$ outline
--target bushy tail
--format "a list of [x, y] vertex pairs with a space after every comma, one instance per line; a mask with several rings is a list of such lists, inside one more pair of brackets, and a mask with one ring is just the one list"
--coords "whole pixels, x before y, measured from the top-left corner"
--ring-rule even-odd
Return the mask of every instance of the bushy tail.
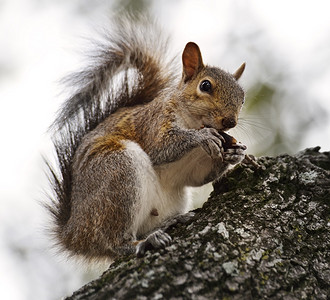
[[122, 17], [115, 21], [110, 34], [104, 34], [103, 41], [97, 45], [97, 51], [91, 58], [91, 65], [84, 70], [73, 74], [65, 78], [65, 83], [74, 89], [72, 96], [68, 98], [61, 108], [52, 128], [54, 133], [53, 140], [55, 147], [59, 168], [59, 173], [47, 162], [50, 172], [50, 176], [54, 194], [52, 202], [48, 207], [54, 218], [56, 227], [56, 234], [60, 233], [70, 216], [71, 204], [70, 205], [72, 162], [73, 156], [84, 135], [92, 130], [108, 116], [120, 107], [131, 106], [149, 102], [173, 84], [173, 61], [166, 62], [165, 59], [168, 55], [167, 50], [167, 39], [163, 39], [161, 31], [155, 24], [140, 17]]

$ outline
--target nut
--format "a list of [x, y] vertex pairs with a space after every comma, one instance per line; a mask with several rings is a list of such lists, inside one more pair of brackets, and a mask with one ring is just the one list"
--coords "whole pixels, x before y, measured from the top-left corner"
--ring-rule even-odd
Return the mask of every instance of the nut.
[[224, 132], [220, 131], [219, 130], [219, 134], [224, 138], [225, 142], [223, 144], [224, 151], [227, 151], [229, 149], [242, 148], [240, 149], [246, 150], [247, 148], [246, 146], [240, 143], [238, 143], [236, 139], [228, 134]]

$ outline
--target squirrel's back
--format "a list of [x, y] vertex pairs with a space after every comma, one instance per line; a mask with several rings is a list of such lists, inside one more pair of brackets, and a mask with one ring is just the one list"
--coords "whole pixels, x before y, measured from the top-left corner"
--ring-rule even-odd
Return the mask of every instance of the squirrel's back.
[[64, 103], [58, 113], [56, 120], [52, 125], [53, 141], [57, 157], [58, 166], [54, 168], [47, 161], [53, 193], [50, 204], [46, 205], [55, 220], [55, 235], [59, 235], [70, 217], [71, 205], [70, 199], [72, 184], [72, 163], [74, 155], [84, 136], [93, 130], [111, 114], [115, 112], [118, 108], [137, 105], [150, 102], [172, 85], [175, 79], [175, 70], [173, 70], [173, 61], [167, 61], [167, 40], [157, 25], [146, 18], [130, 16], [126, 17], [121, 16], [112, 23], [111, 32], [104, 34], [101, 42], [97, 43], [98, 51], [92, 55], [90, 65], [85, 69], [65, 77], [63, 82], [73, 89], [73, 93]]

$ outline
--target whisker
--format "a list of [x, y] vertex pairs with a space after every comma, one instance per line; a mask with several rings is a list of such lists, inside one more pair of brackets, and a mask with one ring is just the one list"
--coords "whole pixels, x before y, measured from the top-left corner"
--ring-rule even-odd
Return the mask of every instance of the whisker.
[[260, 122], [244, 122], [241, 121], [237, 124], [239, 125], [247, 127], [255, 128], [266, 131], [271, 132], [272, 130], [268, 125], [267, 127], [264, 123]]
[[272, 139], [273, 131], [271, 127], [268, 122], [267, 118], [263, 116], [254, 116], [248, 115], [250, 116], [241, 116], [236, 127], [235, 133], [235, 137], [240, 138], [245, 142], [247, 142], [255, 146], [258, 144], [263, 144], [266, 140]]
[[257, 129], [261, 131], [268, 131], [268, 132], [272, 131], [272, 128], [269, 126], [262, 122], [252, 122], [254, 121], [249, 122], [244, 120], [239, 120], [238, 125], [240, 126], [244, 126], [246, 128]]

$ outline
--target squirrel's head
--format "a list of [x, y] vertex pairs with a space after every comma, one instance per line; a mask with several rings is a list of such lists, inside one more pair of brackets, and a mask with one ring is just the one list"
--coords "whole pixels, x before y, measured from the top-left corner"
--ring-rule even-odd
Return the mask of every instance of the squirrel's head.
[[186, 115], [183, 117], [189, 127], [197, 129], [203, 127], [211, 127], [223, 131], [229, 130], [237, 125], [238, 116], [244, 102], [245, 96], [243, 90], [237, 82], [241, 76], [245, 68], [245, 62], [232, 74], [226, 72], [218, 68], [208, 66], [204, 66], [200, 50], [197, 44], [190, 42], [186, 46], [182, 54], [183, 70], [183, 74], [180, 86], [182, 90], [182, 99], [180, 104], [185, 108]]

